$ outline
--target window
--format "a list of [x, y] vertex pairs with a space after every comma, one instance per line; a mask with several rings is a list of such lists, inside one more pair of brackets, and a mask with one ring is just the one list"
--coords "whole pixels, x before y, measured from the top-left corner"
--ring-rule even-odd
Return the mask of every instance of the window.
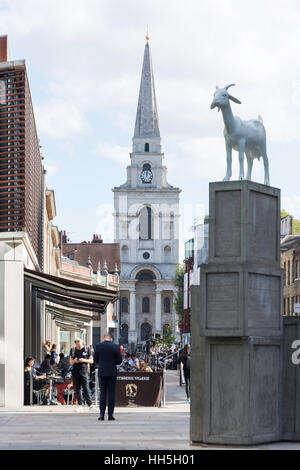
[[142, 312], [145, 313], [149, 313], [150, 311], [150, 301], [148, 297], [144, 297], [142, 301]]
[[128, 299], [127, 297], [122, 297], [121, 300], [121, 312], [124, 313], [128, 313], [129, 310], [128, 309], [129, 304]]
[[151, 337], [151, 333], [152, 329], [150, 324], [148, 323], [143, 323], [141, 326], [141, 341], [145, 341]]
[[120, 332], [120, 340], [121, 344], [128, 344], [128, 325], [123, 323]]
[[164, 300], [164, 313], [170, 313], [170, 298], [168, 297], [167, 296]]
[[287, 277], [287, 282], [289, 286], [290, 284], [290, 260], [288, 260], [288, 266], [287, 270], [288, 268]]
[[147, 152], [148, 154], [149, 150], [149, 143], [145, 143], [145, 152]]
[[139, 238], [142, 240], [148, 240], [152, 239], [152, 211], [150, 207], [143, 207], [140, 212], [139, 219]]
[[166, 263], [170, 263], [171, 261], [171, 248], [170, 246], [166, 246], [164, 249], [164, 262]]

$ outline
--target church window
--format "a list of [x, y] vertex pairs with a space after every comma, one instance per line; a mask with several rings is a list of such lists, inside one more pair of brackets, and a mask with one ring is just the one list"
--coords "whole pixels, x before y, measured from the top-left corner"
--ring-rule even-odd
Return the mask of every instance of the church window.
[[139, 238], [142, 240], [148, 240], [152, 239], [152, 211], [150, 207], [143, 207], [140, 212], [139, 221]]
[[167, 296], [164, 300], [164, 313], [170, 313], [170, 298], [168, 297]]
[[146, 261], [147, 260], [150, 258], [150, 254], [148, 252], [144, 252], [146, 253], [143, 253], [143, 257]]
[[127, 297], [122, 297], [121, 300], [121, 312], [124, 313], [128, 313], [128, 308], [129, 304], [128, 299]]
[[151, 333], [152, 329], [150, 324], [148, 323], [143, 323], [141, 326], [141, 341], [145, 341], [151, 338]]
[[121, 330], [120, 333], [120, 340], [122, 344], [128, 344], [128, 325], [126, 324], [122, 324]]
[[149, 150], [149, 143], [145, 143], [145, 152], [147, 152], [148, 154]]
[[169, 246], [165, 246], [164, 251], [164, 262], [166, 263], [170, 263], [171, 261], [171, 247]]
[[148, 297], [144, 297], [142, 301], [142, 312], [145, 313], [149, 313], [150, 311], [150, 299]]

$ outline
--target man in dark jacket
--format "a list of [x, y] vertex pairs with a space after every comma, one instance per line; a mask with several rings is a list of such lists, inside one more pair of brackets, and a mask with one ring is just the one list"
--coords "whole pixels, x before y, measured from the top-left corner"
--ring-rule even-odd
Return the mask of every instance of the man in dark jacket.
[[115, 392], [117, 377], [117, 365], [121, 364], [122, 358], [119, 345], [112, 342], [112, 338], [108, 333], [104, 337], [103, 342], [96, 345], [94, 358], [94, 362], [98, 365], [98, 372], [100, 387], [100, 415], [99, 420], [104, 420], [104, 418], [106, 407], [106, 400], [108, 394], [108, 420], [115, 420], [113, 415], [115, 403]]

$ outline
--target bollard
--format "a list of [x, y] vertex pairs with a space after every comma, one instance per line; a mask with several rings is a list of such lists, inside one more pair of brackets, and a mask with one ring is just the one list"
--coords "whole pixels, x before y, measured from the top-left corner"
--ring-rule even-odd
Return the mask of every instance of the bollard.
[[33, 381], [32, 370], [30, 370], [30, 406], [34, 405], [33, 404]]
[[163, 378], [163, 405], [165, 408], [166, 404], [166, 361], [164, 361]]

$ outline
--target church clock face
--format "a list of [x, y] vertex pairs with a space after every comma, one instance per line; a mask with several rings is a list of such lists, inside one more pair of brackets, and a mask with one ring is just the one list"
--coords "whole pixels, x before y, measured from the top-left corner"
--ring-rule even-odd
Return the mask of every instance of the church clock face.
[[141, 173], [141, 179], [143, 183], [147, 184], [151, 183], [153, 178], [153, 174], [151, 170], [151, 166], [149, 164], [145, 164]]

